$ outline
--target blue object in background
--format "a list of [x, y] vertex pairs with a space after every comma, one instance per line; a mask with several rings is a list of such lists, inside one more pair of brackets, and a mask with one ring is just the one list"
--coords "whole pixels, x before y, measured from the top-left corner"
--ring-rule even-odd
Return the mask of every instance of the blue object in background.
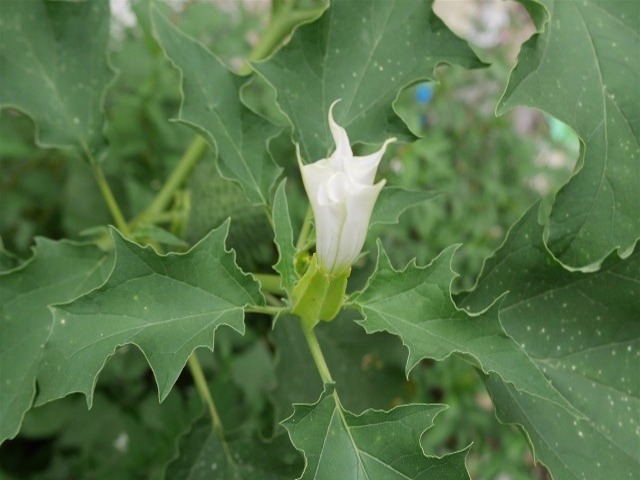
[[415, 97], [417, 102], [421, 104], [426, 104], [430, 103], [430, 102], [433, 97], [433, 88], [431, 83], [422, 83], [417, 86], [415, 92]]

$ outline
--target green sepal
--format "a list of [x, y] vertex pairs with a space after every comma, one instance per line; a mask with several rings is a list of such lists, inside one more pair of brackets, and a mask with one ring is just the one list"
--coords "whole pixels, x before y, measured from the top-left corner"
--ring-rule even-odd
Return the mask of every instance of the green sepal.
[[293, 303], [292, 313], [300, 317], [304, 327], [310, 330], [314, 328], [320, 320], [330, 321], [335, 318], [344, 304], [347, 282], [351, 269], [349, 268], [335, 275], [328, 274], [318, 265], [316, 253], [311, 258], [308, 269], [293, 289], [292, 295]]

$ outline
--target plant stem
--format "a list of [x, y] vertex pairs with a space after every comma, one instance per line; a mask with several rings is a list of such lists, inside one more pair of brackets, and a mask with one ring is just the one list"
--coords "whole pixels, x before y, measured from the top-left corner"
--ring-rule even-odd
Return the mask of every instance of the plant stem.
[[286, 293], [281, 287], [281, 278], [279, 275], [271, 274], [265, 274], [253, 273], [253, 276], [260, 282], [262, 289], [266, 292], [282, 295]]
[[296, 245], [296, 250], [299, 251], [303, 248], [307, 241], [311, 228], [313, 217], [313, 212], [311, 207], [309, 206], [307, 210], [299, 236]]
[[245, 312], [250, 313], [258, 313], [272, 315], [276, 315], [283, 311], [283, 307], [267, 306], [258, 306], [252, 305], [254, 306], [249, 306], [245, 307]]
[[193, 140], [164, 184], [149, 206], [133, 220], [134, 224], [150, 220], [148, 219], [161, 213], [167, 208], [170, 203], [175, 191], [182, 185], [206, 149], [208, 145], [206, 141], [198, 135]]
[[322, 352], [316, 336], [312, 328], [308, 329], [302, 326], [302, 328], [313, 358], [319, 373], [324, 384], [330, 383], [334, 383]]
[[94, 177], [98, 185], [104, 200], [112, 216], [116, 226], [126, 238], [131, 236], [131, 231], [117, 202], [102, 170], [100, 166], [87, 149], [85, 149]]
[[222, 442], [224, 443], [224, 432], [222, 424], [212, 397], [201, 366], [195, 352], [192, 352], [188, 359], [188, 365], [200, 396], [208, 408], [212, 421], [213, 426]]

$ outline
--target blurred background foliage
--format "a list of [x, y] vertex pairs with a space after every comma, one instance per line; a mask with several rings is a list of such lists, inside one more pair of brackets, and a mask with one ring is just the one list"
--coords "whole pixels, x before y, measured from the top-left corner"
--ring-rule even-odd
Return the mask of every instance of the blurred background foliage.
[[[377, 227], [370, 234], [367, 248], [375, 250], [375, 238], [379, 237], [397, 268], [415, 257], [424, 265], [450, 244], [462, 243], [454, 262], [459, 275], [455, 290], [471, 288], [484, 260], [500, 244], [511, 224], [539, 197], [549, 198], [570, 175], [578, 154], [578, 141], [567, 127], [533, 110], [516, 110], [499, 118], [493, 113], [520, 44], [533, 30], [525, 9], [511, 2], [470, 0], [466, 2], [437, 2], [436, 10], [455, 32], [467, 39], [490, 68], [472, 71], [442, 66], [437, 71], [438, 82], [409, 86], [400, 94], [394, 107], [421, 139], [411, 145], [394, 145], [379, 171], [389, 185], [440, 191], [438, 199], [406, 211], [398, 225]], [[119, 350], [100, 377], [93, 409], [84, 413], [84, 398], [73, 396], [30, 411], [19, 436], [0, 447], [0, 478], [60, 479], [77, 478], [162, 478], [164, 466], [176, 455], [176, 440], [203, 411], [188, 378], [182, 379], [167, 400], [158, 406], [154, 382], [142, 356], [134, 347]], [[169, 119], [176, 117], [180, 102], [178, 75], [163, 56], [151, 34], [146, 1], [112, 2], [115, 11], [109, 60], [118, 74], [105, 96], [106, 135], [110, 146], [103, 156], [103, 169], [128, 218], [132, 218], [147, 206], [195, 136], [191, 130]], [[491, 401], [473, 368], [459, 360], [421, 363], [408, 381], [403, 380], [405, 352], [398, 340], [380, 333], [367, 341], [364, 354], [351, 346], [335, 346], [335, 352], [347, 351], [357, 375], [369, 369], [392, 372], [393, 384], [375, 384], [378, 389], [388, 388], [389, 397], [381, 407], [409, 401], [446, 403], [451, 407], [422, 439], [424, 450], [441, 454], [474, 444], [467, 459], [470, 472], [475, 479], [511, 479], [548, 478], [542, 467], [535, 467], [523, 436], [494, 420]], [[86, 239], [111, 220], [87, 164], [61, 150], [42, 150], [34, 145], [34, 124], [29, 118], [11, 109], [0, 112], [0, 225], [2, 269], [10, 268], [29, 256], [34, 237]], [[306, 385], [291, 386], [294, 372], [283, 367], [282, 359], [297, 355], [287, 349], [285, 330], [271, 332], [268, 318], [250, 317], [245, 338], [221, 330], [216, 337], [216, 355], [200, 354], [227, 430], [251, 423], [265, 434], [278, 433], [277, 422], [287, 415], [283, 387], [304, 397]], [[261, 210], [250, 205], [239, 188], [217, 174], [212, 151], [202, 157], [184, 189], [177, 194], [171, 210], [148, 233], [168, 250], [182, 251], [231, 215], [229, 246], [236, 249], [241, 267], [256, 272], [268, 272], [277, 258], [268, 221]], [[179, 27], [201, 41], [234, 71], [240, 71], [269, 18], [269, 1], [253, 0], [182, 1], [160, 4]], [[287, 185], [294, 226], [301, 224], [307, 206], [287, 128], [270, 145], [273, 156], [292, 180]], [[245, 103], [285, 127], [269, 87], [255, 78], [244, 88]], [[371, 268], [371, 257], [364, 257], [350, 288], [361, 286]], [[355, 408], [372, 398], [362, 383], [351, 395]], [[342, 317], [343, 327], [356, 335]]]

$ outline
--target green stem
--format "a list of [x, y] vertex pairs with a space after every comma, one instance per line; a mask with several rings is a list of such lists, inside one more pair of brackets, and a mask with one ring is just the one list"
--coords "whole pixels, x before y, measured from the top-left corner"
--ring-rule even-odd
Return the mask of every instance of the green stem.
[[282, 312], [285, 309], [281, 307], [269, 306], [260, 306], [253, 305], [245, 307], [245, 312], [250, 313], [258, 313], [270, 315], [276, 315]]
[[279, 275], [271, 274], [263, 274], [253, 273], [253, 276], [260, 282], [263, 291], [276, 294], [283, 295], [286, 293], [281, 287], [281, 278]]
[[131, 236], [131, 231], [117, 202], [102, 170], [100, 166], [90, 154], [87, 149], [87, 153], [94, 177], [95, 178], [106, 204], [114, 220], [116, 226], [126, 238]]
[[306, 328], [302, 326], [303, 331], [314, 361], [324, 384], [330, 383], [334, 383], [315, 334], [313, 328]]
[[212, 397], [201, 366], [194, 351], [188, 358], [188, 365], [200, 396], [201, 398], [208, 408], [212, 421], [213, 426], [219, 436], [220, 440], [224, 443], [224, 432], [222, 424]]
[[306, 213], [298, 240], [296, 244], [296, 250], [301, 251], [305, 245], [307, 241], [310, 232], [313, 218], [313, 212], [311, 207], [309, 206]]
[[206, 149], [208, 144], [201, 136], [197, 136], [192, 142], [156, 196], [148, 207], [133, 220], [134, 224], [146, 221], [150, 218], [163, 212], [169, 205], [173, 197], [174, 193], [184, 182]]

